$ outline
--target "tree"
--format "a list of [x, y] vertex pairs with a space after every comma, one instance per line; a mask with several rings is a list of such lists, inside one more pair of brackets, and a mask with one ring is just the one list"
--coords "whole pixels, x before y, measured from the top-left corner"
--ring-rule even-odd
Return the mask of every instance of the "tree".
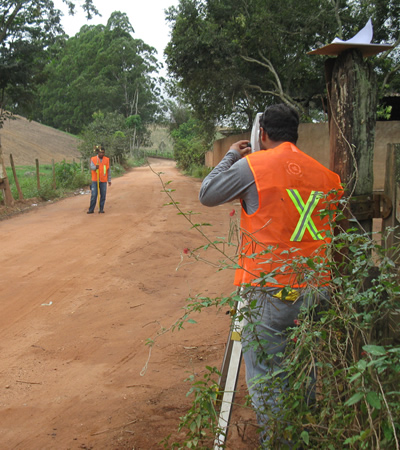
[[97, 145], [103, 145], [106, 150], [107, 156], [112, 157], [117, 156], [121, 161], [125, 156], [125, 150], [129, 144], [129, 137], [127, 136], [125, 120], [122, 114], [112, 113], [104, 113], [99, 111], [92, 114], [92, 120], [89, 125], [85, 127], [81, 134], [82, 140], [80, 147], [80, 151], [83, 157], [88, 158], [93, 156], [93, 148]]
[[[197, 117], [212, 124], [232, 116], [239, 123], [250, 125], [254, 112], [261, 110], [267, 103], [284, 102], [298, 106], [306, 119], [316, 102], [316, 97], [323, 95], [325, 90], [323, 62], [324, 58], [307, 56], [308, 51], [321, 45], [321, 41], [328, 44], [336, 36], [347, 39], [364, 26], [371, 15], [375, 24], [375, 42], [399, 40], [399, 5], [395, 0], [376, 0], [372, 2], [343, 0], [288, 0], [281, 2], [267, 0], [181, 0], [177, 7], [171, 7], [167, 13], [167, 20], [171, 23], [172, 37], [166, 49], [168, 71], [176, 77], [180, 86], [184, 91], [185, 98], [193, 108]], [[376, 58], [376, 66], [381, 73], [380, 82], [390, 83], [398, 70], [399, 56], [393, 52], [383, 58]]]
[[158, 64], [154, 55], [155, 49], [147, 45], [142, 40], [131, 37], [133, 30], [126, 15], [119, 12], [113, 12], [106, 25], [83, 26], [78, 34], [68, 40], [45, 69], [47, 81], [40, 89], [40, 101], [36, 113], [36, 118], [53, 127], [77, 133], [86, 125], [90, 123], [93, 113], [100, 110], [104, 112], [117, 112], [126, 117], [138, 113], [144, 123], [150, 122], [157, 111], [156, 97], [159, 93], [156, 83], [151, 74], [158, 69]]
[[[43, 67], [47, 62], [49, 46], [55, 43], [58, 37], [64, 35], [60, 22], [61, 11], [55, 9], [52, 0], [2, 0], [0, 8], [0, 125], [7, 115], [5, 109], [23, 111], [33, 98], [36, 85], [42, 81], [41, 71]], [[86, 12], [88, 18], [98, 13], [91, 0], [86, 0], [82, 6]], [[72, 14], [75, 6], [74, 1], [64, 0], [68, 5]]]
[[135, 114], [126, 118], [125, 125], [128, 130], [130, 154], [133, 157], [135, 150], [139, 149], [141, 145], [147, 145], [150, 141], [150, 133], [143, 122], [141, 116], [137, 114]]
[[206, 138], [199, 121], [193, 117], [189, 117], [187, 121], [182, 123], [176, 128], [171, 131], [170, 134], [173, 141], [174, 153], [174, 158], [176, 161], [179, 168], [185, 170], [189, 170], [193, 166], [200, 166], [204, 165], [204, 157], [207, 147], [205, 146]]

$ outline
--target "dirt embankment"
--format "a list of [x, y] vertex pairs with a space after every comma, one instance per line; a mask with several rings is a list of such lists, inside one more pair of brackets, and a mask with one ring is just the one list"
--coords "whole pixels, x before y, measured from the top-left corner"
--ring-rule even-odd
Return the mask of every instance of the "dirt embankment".
[[12, 154], [15, 165], [35, 165], [35, 159], [39, 159], [39, 164], [49, 164], [53, 161], [58, 162], [65, 160], [71, 163], [73, 159], [79, 160], [80, 156], [78, 149], [79, 139], [66, 133], [60, 131], [26, 119], [20, 116], [15, 116], [13, 120], [6, 120], [1, 130], [0, 128], [1, 147], [4, 161], [6, 166], [10, 166], [10, 160], [9, 155]]

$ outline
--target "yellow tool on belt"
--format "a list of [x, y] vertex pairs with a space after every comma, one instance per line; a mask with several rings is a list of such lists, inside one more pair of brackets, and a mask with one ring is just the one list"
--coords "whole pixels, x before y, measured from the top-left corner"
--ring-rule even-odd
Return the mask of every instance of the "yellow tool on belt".
[[291, 289], [290, 290], [284, 289], [280, 290], [280, 291], [273, 295], [273, 297], [283, 300], [294, 302], [299, 298], [300, 294], [297, 290]]

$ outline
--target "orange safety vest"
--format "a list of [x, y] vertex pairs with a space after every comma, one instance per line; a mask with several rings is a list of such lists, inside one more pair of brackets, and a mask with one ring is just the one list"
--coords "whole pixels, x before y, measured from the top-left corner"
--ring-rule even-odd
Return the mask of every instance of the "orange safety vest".
[[[259, 208], [249, 216], [242, 207], [241, 220], [241, 251], [238, 262], [240, 267], [236, 270], [234, 284], [238, 286], [245, 284], [260, 285], [257, 281], [261, 274], [274, 274], [275, 283], [271, 281], [262, 285], [277, 287], [288, 286], [296, 288], [307, 286], [307, 281], [298, 278], [293, 268], [286, 266], [301, 256], [309, 257], [322, 256], [325, 260], [326, 254], [324, 244], [331, 240], [325, 235], [330, 226], [328, 216], [320, 218], [319, 211], [330, 208], [327, 203], [343, 194], [339, 176], [326, 168], [318, 162], [298, 149], [295, 145], [285, 142], [276, 148], [252, 153], [246, 157], [255, 180], [259, 198]], [[319, 283], [324, 283], [330, 279], [326, 272], [321, 274]], [[336, 194], [332, 193], [325, 197], [331, 190], [337, 190]]]
[[[109, 162], [109, 158], [105, 156], [101, 159], [97, 156], [90, 158], [94, 165], [99, 165], [99, 181], [102, 182], [107, 182], [108, 180]], [[96, 169], [91, 171], [92, 175], [92, 181], [97, 181], [97, 173]]]

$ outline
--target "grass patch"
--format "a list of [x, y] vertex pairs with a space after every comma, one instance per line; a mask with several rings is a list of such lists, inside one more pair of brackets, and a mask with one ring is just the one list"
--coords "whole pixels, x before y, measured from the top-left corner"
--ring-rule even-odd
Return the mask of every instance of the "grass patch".
[[197, 178], [203, 180], [211, 171], [213, 169], [205, 166], [191, 165], [187, 171], [185, 171], [185, 174], [190, 176], [194, 178]]
[[[33, 198], [38, 197], [46, 200], [60, 196], [53, 187], [53, 182], [52, 165], [44, 165], [39, 167], [39, 184], [35, 166], [18, 166], [15, 168], [18, 182], [24, 198]], [[12, 194], [14, 199], [18, 199], [19, 197], [17, 188], [12, 170], [13, 169], [7, 167], [6, 170]], [[1, 193], [0, 198], [3, 199]]]

